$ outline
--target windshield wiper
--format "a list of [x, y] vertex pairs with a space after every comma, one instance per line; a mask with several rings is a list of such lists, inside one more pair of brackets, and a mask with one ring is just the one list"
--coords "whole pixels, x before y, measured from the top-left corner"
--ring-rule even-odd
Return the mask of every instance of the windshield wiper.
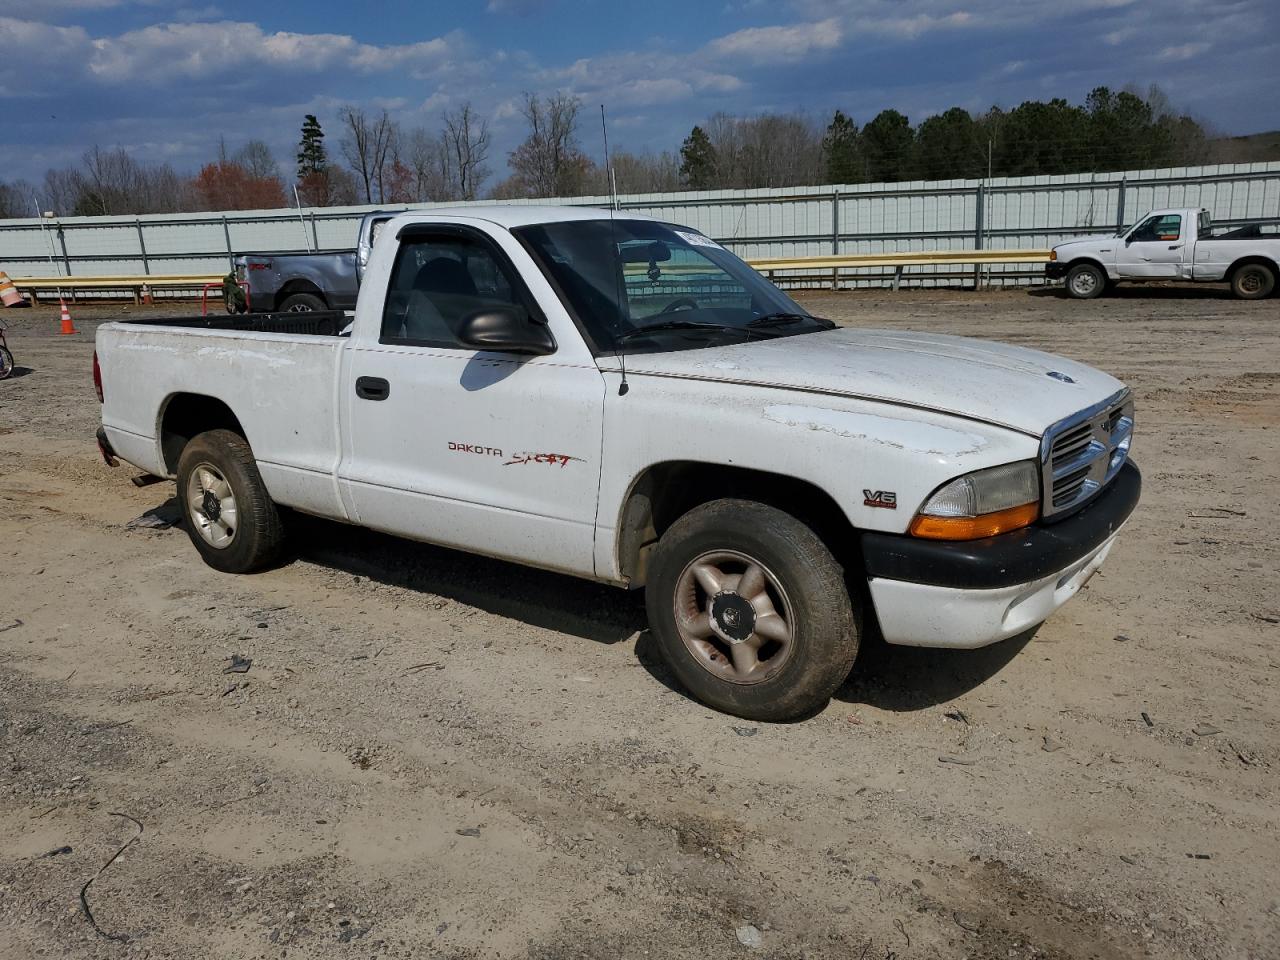
[[622, 333], [615, 336], [615, 343], [621, 344], [635, 338], [641, 337], [654, 332], [686, 330], [700, 330], [742, 332], [742, 328], [731, 325], [678, 319], [672, 319], [636, 328]]
[[824, 329], [830, 329], [836, 326], [834, 322], [809, 315], [781, 312], [775, 312], [756, 317], [747, 323], [746, 327], [755, 329], [784, 326], [807, 321], [813, 322]]

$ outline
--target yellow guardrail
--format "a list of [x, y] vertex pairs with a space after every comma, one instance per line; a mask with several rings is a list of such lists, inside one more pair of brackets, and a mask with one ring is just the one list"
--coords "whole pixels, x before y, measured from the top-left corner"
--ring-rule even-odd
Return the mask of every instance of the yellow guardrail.
[[224, 279], [223, 275], [192, 274], [188, 275], [89, 276], [13, 278], [14, 285], [26, 289], [115, 288], [123, 289], [138, 286], [167, 287], [202, 286], [206, 283], [217, 283]]
[[1041, 263], [1049, 260], [1049, 249], [1016, 250], [907, 251], [852, 255], [762, 259], [749, 260], [750, 265], [760, 271], [771, 271], [805, 269], [831, 269], [869, 267], [908, 266], [913, 265], [930, 266], [958, 264], [999, 263]]
[[33, 302], [38, 302], [40, 292], [68, 292], [96, 290], [131, 290], [136, 303], [142, 303], [142, 289], [183, 289], [202, 290], [209, 284], [222, 283], [223, 275], [195, 274], [174, 275], [77, 276], [12, 278], [15, 286], [21, 291], [28, 291]]
[[966, 250], [885, 252], [869, 254], [791, 258], [757, 259], [748, 261], [753, 268], [774, 280], [776, 273], [809, 270], [831, 271], [833, 284], [841, 270], [894, 267], [892, 289], [899, 290], [905, 269], [909, 266], [936, 266], [996, 263], [1044, 263], [1048, 261], [1050, 251], [1046, 249], [1017, 249], [1012, 250]]
[[[1045, 263], [1049, 257], [1048, 249], [1017, 249], [1013, 250], [965, 250], [885, 252], [870, 254], [751, 259], [747, 261], [754, 269], [772, 277], [775, 273], [818, 270], [835, 272], [861, 268], [895, 268], [894, 289], [898, 288], [905, 268], [911, 266], [940, 266], [961, 264], [1008, 263]], [[39, 291], [74, 290], [132, 290], [137, 300], [142, 288], [191, 289], [222, 282], [223, 275], [199, 274], [171, 275], [84, 276], [12, 278], [18, 290], [30, 290], [34, 298]], [[663, 268], [663, 273], [681, 273], [682, 267]]]

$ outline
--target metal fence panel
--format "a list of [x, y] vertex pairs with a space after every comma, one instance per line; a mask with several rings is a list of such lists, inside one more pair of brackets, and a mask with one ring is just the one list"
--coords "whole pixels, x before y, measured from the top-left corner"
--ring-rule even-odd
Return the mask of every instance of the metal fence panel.
[[[748, 259], [955, 249], [1040, 249], [1074, 236], [1113, 231], [1151, 209], [1168, 206], [1204, 206], [1225, 226], [1248, 221], [1280, 222], [1280, 162], [1153, 170], [992, 179], [625, 195], [619, 198], [623, 209], [698, 228]], [[233, 252], [350, 249], [361, 216], [375, 206], [179, 214], [138, 217], [61, 218], [0, 221], [0, 268], [17, 277], [210, 273], [226, 272]], [[927, 284], [972, 284], [977, 275], [969, 268], [911, 267], [903, 281]], [[999, 283], [1039, 282], [1042, 271], [1034, 265], [1011, 265], [998, 270], [984, 266], [982, 279]], [[842, 287], [885, 283], [884, 273], [870, 270], [840, 278]], [[607, 196], [515, 202], [608, 206]], [[414, 204], [412, 209], [431, 209], [442, 204]], [[449, 206], [486, 206], [494, 201]]]

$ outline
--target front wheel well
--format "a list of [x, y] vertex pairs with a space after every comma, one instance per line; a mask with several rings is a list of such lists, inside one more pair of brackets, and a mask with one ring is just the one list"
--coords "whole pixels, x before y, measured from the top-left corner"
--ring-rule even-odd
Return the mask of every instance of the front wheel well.
[[1072, 269], [1078, 266], [1087, 265], [1097, 268], [1101, 273], [1105, 281], [1110, 279], [1108, 273], [1104, 264], [1098, 260], [1091, 257], [1079, 257], [1066, 263], [1065, 270], [1069, 272]]
[[798, 478], [755, 469], [692, 461], [670, 461], [649, 466], [633, 483], [620, 514], [616, 549], [620, 572], [634, 588], [646, 583], [648, 556], [660, 537], [676, 520], [695, 507], [714, 500], [732, 498], [762, 502], [790, 514], [814, 530], [845, 569], [861, 563], [857, 531], [831, 495], [814, 484]]
[[225, 402], [215, 397], [191, 393], [179, 393], [170, 397], [166, 403], [161, 419], [159, 433], [164, 464], [168, 474], [176, 474], [179, 460], [186, 445], [194, 437], [209, 430], [227, 429], [244, 437], [245, 433], [237, 417]]

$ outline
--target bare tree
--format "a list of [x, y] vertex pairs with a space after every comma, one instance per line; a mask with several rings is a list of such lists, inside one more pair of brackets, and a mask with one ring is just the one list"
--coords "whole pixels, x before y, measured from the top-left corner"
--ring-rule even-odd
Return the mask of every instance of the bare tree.
[[247, 142], [244, 147], [235, 154], [234, 161], [246, 169], [251, 176], [259, 178], [279, 178], [280, 173], [278, 165], [268, 145], [263, 141], [254, 139]]
[[44, 176], [42, 195], [44, 208], [63, 216], [71, 215], [75, 211], [86, 188], [84, 176], [77, 170], [69, 167], [60, 169], [49, 169]]
[[36, 208], [34, 202], [36, 195], [34, 186], [26, 180], [18, 180], [11, 183], [0, 182], [0, 219], [33, 217], [36, 213]]
[[820, 183], [823, 177], [822, 132], [803, 114], [768, 114], [747, 118], [716, 114], [704, 125], [715, 152], [717, 187], [779, 187]]
[[459, 190], [452, 162], [452, 155], [443, 138], [418, 127], [411, 130], [404, 139], [403, 147], [406, 163], [414, 172], [416, 197], [419, 201], [436, 200], [434, 201], [459, 199]]
[[83, 154], [86, 189], [81, 195], [75, 212], [88, 215], [103, 215], [138, 212], [144, 201], [143, 178], [141, 168], [123, 148], [105, 150], [96, 145]]
[[477, 198], [480, 185], [489, 177], [490, 171], [486, 164], [490, 140], [487, 120], [477, 117], [469, 101], [457, 112], [445, 112], [441, 138], [449, 156], [449, 163], [456, 178], [459, 199], [469, 201]]
[[[658, 154], [617, 151], [610, 158], [619, 193], [648, 193], [680, 190], [681, 185], [678, 157], [668, 150]], [[604, 195], [611, 193], [612, 185], [606, 171], [598, 166], [592, 168], [589, 186], [593, 193]]]
[[558, 92], [543, 99], [536, 94], [525, 92], [521, 111], [529, 125], [529, 136], [510, 154], [509, 162], [517, 181], [535, 197], [573, 196], [581, 189], [589, 163], [578, 144], [576, 130], [581, 101], [572, 95]]
[[377, 202], [385, 202], [387, 179], [399, 130], [384, 108], [376, 118], [369, 118], [362, 108], [347, 106], [340, 110], [340, 120], [345, 129], [341, 145], [344, 156], [363, 185], [366, 203], [373, 203], [376, 191]]

